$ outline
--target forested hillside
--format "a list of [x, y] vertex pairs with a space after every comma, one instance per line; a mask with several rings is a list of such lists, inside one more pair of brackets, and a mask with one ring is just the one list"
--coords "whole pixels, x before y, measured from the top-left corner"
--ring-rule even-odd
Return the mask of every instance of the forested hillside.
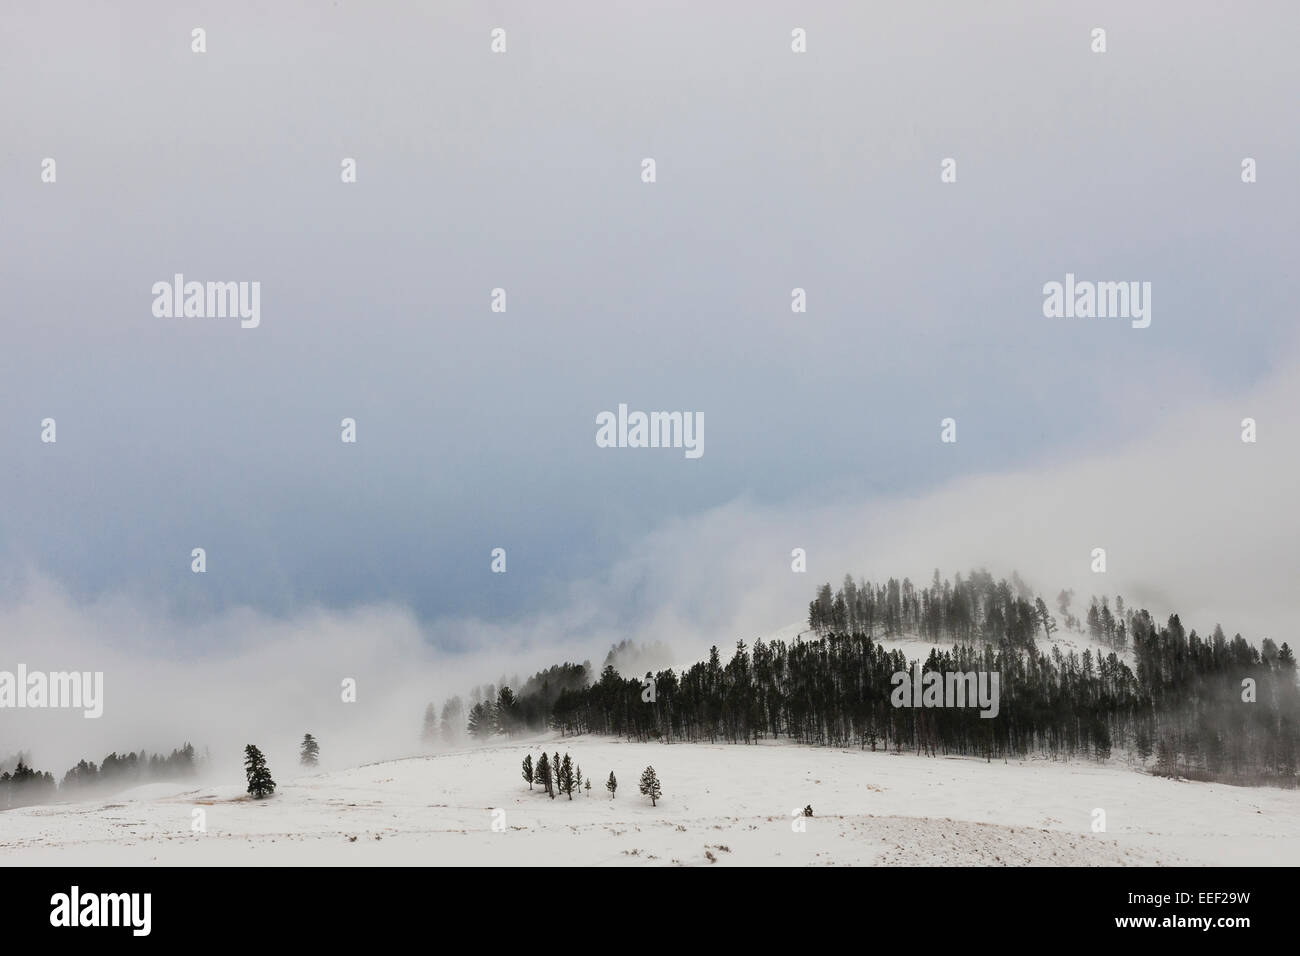
[[[846, 579], [836, 592], [824, 584], [809, 607], [810, 640], [740, 642], [726, 662], [717, 649], [679, 675], [669, 668], [638, 678], [622, 677], [610, 663], [591, 684], [580, 664], [551, 669], [566, 685], [558, 688], [539, 674], [520, 695], [513, 715], [493, 715], [495, 702], [482, 701], [480, 727], [554, 727], [567, 734], [611, 734], [637, 740], [754, 742], [786, 737], [807, 744], [1005, 758], [1035, 755], [1110, 759], [1117, 749], [1157, 773], [1244, 783], [1295, 784], [1300, 706], [1294, 656], [1289, 645], [1262, 641], [1262, 651], [1216, 626], [1208, 639], [1186, 629], [1176, 613], [1159, 625], [1146, 610], [1126, 609], [1123, 600], [1093, 599], [1085, 615], [1087, 634], [1111, 650], [1078, 654], [1044, 642], [1061, 627], [1044, 602], [1017, 579], [997, 581], [983, 571], [942, 581], [936, 571], [932, 585], [918, 590], [906, 579], [878, 585]], [[984, 717], [973, 707], [899, 707], [890, 698], [900, 672], [917, 681], [928, 673], [998, 673], [1001, 697], [995, 718]], [[881, 644], [905, 634], [952, 646], [931, 650], [926, 661], [913, 661]], [[1055, 601], [1068, 630], [1085, 626], [1071, 612], [1072, 594], [1063, 591]]]

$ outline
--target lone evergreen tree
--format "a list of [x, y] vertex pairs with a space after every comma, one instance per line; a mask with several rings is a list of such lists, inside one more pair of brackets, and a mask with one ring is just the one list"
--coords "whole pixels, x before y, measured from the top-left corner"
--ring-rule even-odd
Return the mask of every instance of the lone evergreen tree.
[[591, 782], [590, 777], [587, 777], [585, 781], [585, 786], [586, 796], [589, 798], [591, 794], [592, 786]]
[[531, 791], [534, 778], [534, 773], [531, 755], [527, 755], [522, 762], [522, 776], [528, 783]]
[[264, 757], [260, 750], [254, 745], [250, 744], [245, 747], [245, 767], [248, 784], [246, 791], [256, 799], [260, 799], [274, 792], [276, 785], [271, 776]]
[[618, 784], [615, 775], [612, 770], [605, 785], [611, 796], [611, 799], [615, 798], [617, 788]]
[[661, 784], [652, 766], [647, 766], [643, 772], [640, 779], [640, 792], [650, 797], [652, 801], [652, 806], [657, 806], [657, 799], [661, 798], [662, 794], [662, 789]]
[[317, 765], [319, 752], [319, 745], [315, 738], [308, 732], [304, 737], [301, 746], [300, 759], [300, 763], [304, 766], [312, 767]]

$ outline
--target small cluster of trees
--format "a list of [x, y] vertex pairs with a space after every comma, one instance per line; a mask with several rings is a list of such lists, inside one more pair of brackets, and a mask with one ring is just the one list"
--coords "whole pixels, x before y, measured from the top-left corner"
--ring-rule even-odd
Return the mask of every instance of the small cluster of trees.
[[497, 734], [509, 736], [523, 728], [523, 721], [519, 706], [511, 687], [502, 686], [494, 698], [486, 698], [475, 703], [470, 709], [467, 724], [467, 732], [472, 739], [483, 740]]
[[592, 788], [590, 778], [584, 778], [580, 767], [573, 762], [567, 751], [561, 759], [558, 751], [550, 758], [544, 751], [535, 763], [530, 755], [525, 757], [522, 764], [522, 774], [532, 790], [535, 782], [553, 800], [558, 792], [566, 794], [571, 801], [574, 789], [581, 791], [585, 787], [588, 798]]
[[[592, 785], [589, 777], [584, 780], [580, 767], [573, 763], [567, 751], [561, 760], [558, 752], [551, 758], [544, 751], [535, 762], [530, 754], [522, 761], [522, 777], [528, 782], [530, 791], [535, 783], [554, 800], [557, 790], [568, 795], [571, 800], [574, 789], [585, 789], [590, 798]], [[640, 779], [640, 791], [651, 798], [653, 807], [662, 796], [662, 786], [652, 766], [648, 766], [643, 772]], [[611, 798], [615, 798], [618, 784], [615, 774], [611, 770], [605, 784]]]
[[518, 676], [508, 679], [503, 675], [497, 683], [471, 688], [468, 709], [460, 695], [449, 698], [439, 710], [431, 701], [425, 708], [421, 730], [421, 741], [428, 748], [440, 743], [450, 746], [457, 745], [467, 738], [482, 741], [494, 736], [543, 731], [548, 728], [554, 703], [563, 691], [581, 689], [590, 683], [591, 663], [575, 664], [566, 662], [537, 673], [521, 684]]
[[8, 771], [0, 773], [0, 810], [15, 807], [45, 802], [53, 798], [57, 790], [56, 782], [52, 774], [34, 770], [26, 764], [21, 754], [12, 773]]

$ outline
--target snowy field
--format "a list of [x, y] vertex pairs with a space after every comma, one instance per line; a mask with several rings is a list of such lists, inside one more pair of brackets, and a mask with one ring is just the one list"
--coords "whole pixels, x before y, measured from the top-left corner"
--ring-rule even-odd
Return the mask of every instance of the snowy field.
[[[931, 758], [789, 745], [636, 744], [591, 737], [546, 737], [300, 776], [272, 766], [280, 788], [268, 800], [252, 801], [240, 782], [196, 787], [155, 784], [103, 799], [0, 812], [0, 865], [759, 865], [1138, 865], [1197, 864], [1295, 865], [1300, 859], [1300, 792], [1171, 781], [1145, 776], [1123, 766], [1033, 761], [1006, 764], [967, 758]], [[547, 750], [569, 752], [593, 782], [592, 793], [551, 799], [527, 786], [519, 771], [522, 758]], [[647, 763], [655, 767], [665, 792], [657, 807], [638, 793], [637, 780]], [[621, 785], [612, 801], [602, 785], [612, 769]], [[204, 809], [206, 832], [191, 830], [194, 808]], [[1094, 809], [1105, 810], [1106, 833], [1093, 833]], [[815, 810], [812, 819], [790, 815], [808, 803]]]

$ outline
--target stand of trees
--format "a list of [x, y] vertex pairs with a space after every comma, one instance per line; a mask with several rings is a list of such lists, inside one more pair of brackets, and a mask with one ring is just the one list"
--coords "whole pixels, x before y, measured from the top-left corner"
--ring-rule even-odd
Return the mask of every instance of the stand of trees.
[[49, 772], [36, 771], [26, 765], [20, 756], [12, 773], [8, 771], [0, 773], [0, 809], [4, 809], [38, 803], [42, 803], [52, 799], [57, 790], [55, 779]]
[[544, 751], [535, 763], [530, 755], [525, 757], [522, 763], [522, 775], [524, 780], [528, 782], [530, 790], [534, 788], [534, 784], [553, 799], [560, 793], [567, 795], [571, 801], [574, 790], [591, 790], [590, 778], [584, 778], [580, 767], [575, 764], [568, 753], [561, 758], [558, 752], [551, 758]]
[[[1300, 735], [1300, 702], [1293, 651], [1265, 640], [1263, 654], [1238, 635], [1229, 640], [1218, 626], [1208, 639], [1186, 630], [1176, 614], [1159, 626], [1146, 611], [1095, 601], [1087, 620], [1109, 652], [1042, 650], [1035, 638], [1057, 628], [1045, 604], [1018, 581], [995, 581], [983, 571], [948, 583], [935, 574], [933, 585], [918, 591], [905, 579], [877, 587], [847, 579], [838, 593], [823, 585], [809, 609], [812, 640], [740, 642], [726, 664], [717, 650], [679, 675], [669, 668], [640, 680], [623, 677], [608, 665], [595, 683], [567, 687], [542, 700], [521, 693], [518, 706], [549, 712], [549, 725], [567, 734], [598, 733], [638, 740], [751, 742], [784, 736], [808, 744], [1007, 758], [1031, 755], [1108, 757], [1119, 747], [1145, 761], [1155, 755], [1155, 772], [1240, 783], [1295, 785]], [[893, 673], [999, 672], [999, 714], [983, 718], [977, 708], [895, 708], [890, 701]], [[955, 644], [910, 664], [900, 650], [887, 651], [876, 639], [906, 633]], [[651, 703], [642, 694], [650, 678], [656, 689]]]
[[14, 771], [0, 773], [0, 809], [43, 803], [59, 798], [71, 800], [112, 789], [121, 789], [145, 782], [182, 779], [196, 774], [198, 761], [193, 746], [187, 742], [166, 756], [159, 753], [131, 752], [120, 755], [116, 752], [110, 753], [99, 764], [83, 759], [67, 771], [57, 787], [52, 773], [33, 770], [30, 766], [30, 757], [20, 754]]
[[440, 721], [434, 717], [435, 709], [431, 702], [425, 709], [420, 739], [428, 746], [440, 739], [445, 745], [455, 745], [467, 739], [484, 740], [493, 736], [545, 731], [549, 726], [554, 703], [563, 691], [585, 687], [590, 683], [591, 663], [587, 662], [581, 665], [569, 663], [553, 666], [530, 677], [517, 692], [520, 682], [516, 676], [512, 683], [490, 684], [472, 689], [469, 696], [471, 703], [467, 712], [460, 696], [450, 698], [442, 708]]

